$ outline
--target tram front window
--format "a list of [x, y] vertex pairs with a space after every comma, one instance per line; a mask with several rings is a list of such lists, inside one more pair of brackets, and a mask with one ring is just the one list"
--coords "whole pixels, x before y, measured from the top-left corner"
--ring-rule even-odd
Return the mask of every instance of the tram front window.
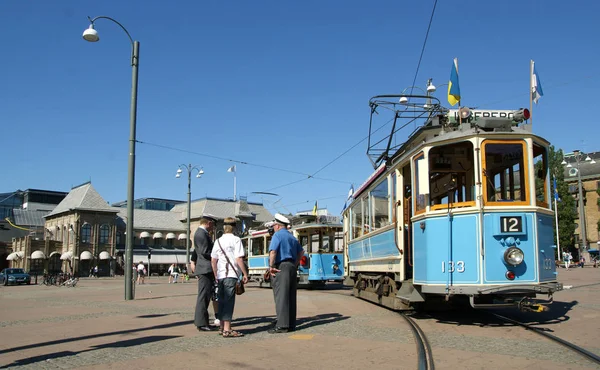
[[485, 191], [485, 198], [487, 202], [525, 202], [527, 199], [527, 184], [526, 169], [524, 163], [524, 143], [520, 141], [518, 142], [498, 142], [490, 141], [483, 144], [484, 153], [483, 174], [486, 182]]
[[429, 153], [430, 183], [430, 198], [432, 209], [444, 208], [449, 202], [453, 207], [468, 206], [473, 206], [475, 199], [475, 173], [473, 163], [473, 144], [470, 142], [461, 142], [453, 144], [435, 147], [431, 149]]

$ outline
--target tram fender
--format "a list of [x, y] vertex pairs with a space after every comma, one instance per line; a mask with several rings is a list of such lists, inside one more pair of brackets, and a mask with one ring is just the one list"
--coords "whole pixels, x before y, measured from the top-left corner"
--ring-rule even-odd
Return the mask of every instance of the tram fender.
[[401, 286], [396, 296], [398, 298], [405, 302], [409, 303], [414, 302], [425, 302], [424, 298], [421, 294], [410, 281], [405, 281]]

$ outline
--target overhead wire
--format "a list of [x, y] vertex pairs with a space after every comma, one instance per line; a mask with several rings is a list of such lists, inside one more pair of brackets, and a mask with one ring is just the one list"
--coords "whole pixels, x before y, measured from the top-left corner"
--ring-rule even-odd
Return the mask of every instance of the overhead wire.
[[[315, 175], [319, 173], [345, 155], [360, 144], [367, 140], [368, 136], [362, 139], [353, 145], [333, 159], [313, 173], [309, 174], [291, 170], [242, 161], [216, 156], [167, 146], [138, 140], [139, 143], [163, 148], [207, 157], [235, 163], [248, 165], [268, 169], [291, 173], [306, 176], [306, 178], [301, 179], [274, 187], [266, 190], [266, 191], [270, 191], [293, 185], [311, 179], [316, 179], [348, 184], [350, 182], [340, 180], [317, 177]], [[435, 0], [434, 3], [420, 55], [412, 85], [414, 88], [424, 53], [435, 12], [437, 4], [437, 0]], [[374, 133], [386, 126], [392, 120], [389, 120], [372, 133]]]
[[424, 53], [428, 38], [429, 33], [431, 28], [437, 4], [437, 0], [435, 0], [434, 3], [428, 26], [425, 37], [422, 47], [421, 52], [413, 80], [411, 91], [412, 92], [414, 88], [417, 79], [420, 66]]

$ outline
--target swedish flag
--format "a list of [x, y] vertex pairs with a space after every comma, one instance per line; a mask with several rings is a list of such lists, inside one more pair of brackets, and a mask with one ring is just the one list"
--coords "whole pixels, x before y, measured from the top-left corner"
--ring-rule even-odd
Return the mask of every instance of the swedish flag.
[[451, 74], [448, 87], [448, 100], [449, 104], [453, 106], [461, 100], [461, 96], [460, 92], [458, 72], [458, 60], [459, 59], [455, 58], [452, 65]]

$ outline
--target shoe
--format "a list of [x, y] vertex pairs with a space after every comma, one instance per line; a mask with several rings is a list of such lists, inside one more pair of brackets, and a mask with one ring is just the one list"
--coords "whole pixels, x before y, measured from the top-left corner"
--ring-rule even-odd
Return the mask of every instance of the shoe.
[[216, 326], [220, 326], [220, 321], [219, 319], [215, 319], [214, 321], [214, 325]]
[[290, 331], [288, 328], [280, 327], [274, 327], [276, 328], [269, 329], [268, 332], [270, 334], [284, 333], [288, 333]]
[[213, 331], [213, 328], [209, 326], [201, 326], [196, 328], [200, 331]]

